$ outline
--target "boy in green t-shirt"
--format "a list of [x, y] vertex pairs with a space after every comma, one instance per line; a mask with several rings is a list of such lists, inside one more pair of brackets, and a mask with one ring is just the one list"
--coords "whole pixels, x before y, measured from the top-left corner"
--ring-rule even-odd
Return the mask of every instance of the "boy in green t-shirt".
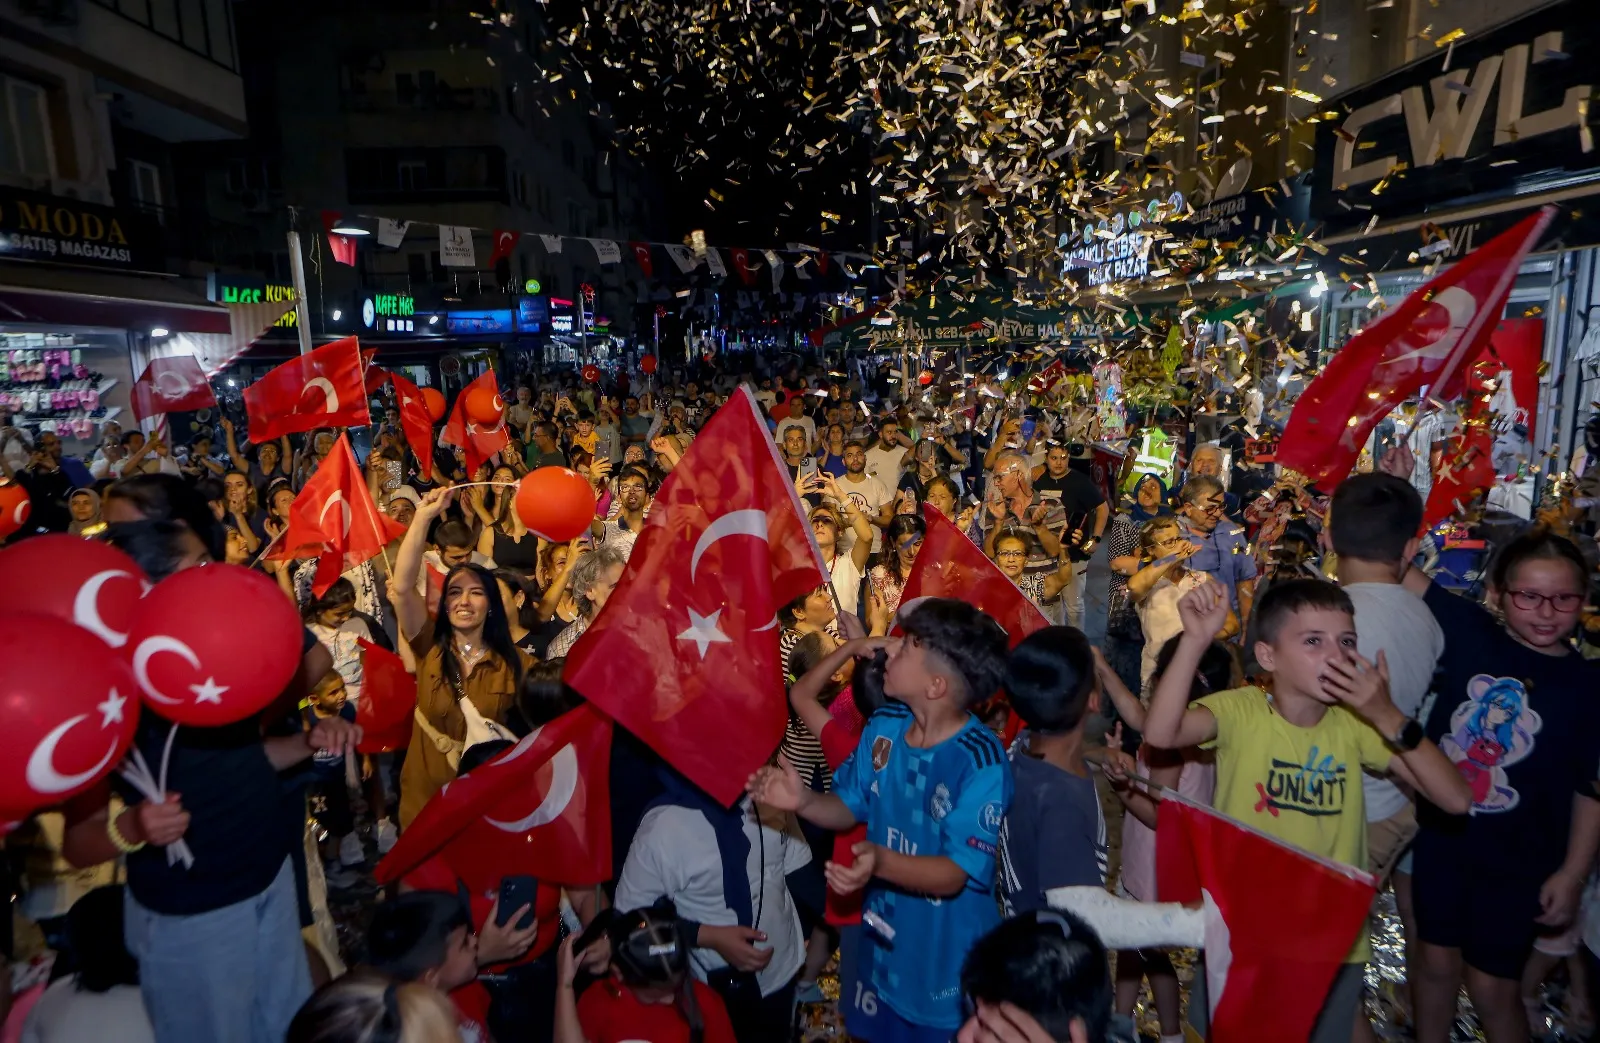
[[[1152, 696], [1143, 737], [1155, 746], [1179, 749], [1197, 745], [1216, 749], [1217, 782], [1214, 805], [1219, 811], [1307, 851], [1357, 867], [1365, 865], [1366, 845], [1361, 770], [1388, 771], [1446, 811], [1464, 815], [1471, 806], [1470, 788], [1446, 756], [1390, 701], [1386, 660], [1380, 651], [1376, 665], [1358, 655], [1353, 606], [1348, 596], [1335, 584], [1308, 579], [1277, 584], [1256, 604], [1256, 659], [1272, 676], [1272, 694], [1250, 687], [1221, 692], [1189, 703], [1191, 681], [1213, 635], [1223, 626], [1228, 609], [1227, 589], [1216, 583], [1201, 584], [1178, 602], [1184, 628], [1177, 652]], [[1325, 1000], [1312, 1043], [1348, 1043], [1361, 999], [1361, 976], [1370, 948], [1364, 930]]]

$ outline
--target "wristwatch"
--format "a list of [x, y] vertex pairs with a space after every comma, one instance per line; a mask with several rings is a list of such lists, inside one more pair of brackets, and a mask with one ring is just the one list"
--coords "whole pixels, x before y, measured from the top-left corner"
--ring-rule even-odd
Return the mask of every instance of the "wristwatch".
[[1423, 726], [1415, 717], [1407, 718], [1395, 735], [1388, 738], [1389, 744], [1402, 752], [1409, 752], [1415, 750], [1425, 738], [1425, 734]]

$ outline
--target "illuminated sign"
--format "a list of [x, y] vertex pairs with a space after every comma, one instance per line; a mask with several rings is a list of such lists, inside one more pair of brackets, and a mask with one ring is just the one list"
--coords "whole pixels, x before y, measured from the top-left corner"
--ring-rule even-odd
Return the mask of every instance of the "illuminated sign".
[[1164, 199], [1155, 199], [1126, 211], [1120, 211], [1103, 220], [1087, 222], [1077, 234], [1063, 233], [1057, 243], [1063, 252], [1062, 274], [1081, 273], [1079, 277], [1089, 286], [1098, 286], [1106, 283], [1145, 278], [1149, 273], [1153, 227], [1177, 217], [1184, 208], [1184, 196], [1178, 192], [1174, 192]]
[[[295, 298], [293, 287], [287, 284], [271, 283], [257, 277], [228, 275], [213, 272], [208, 281], [209, 296], [211, 300], [226, 304], [235, 303], [291, 302]], [[294, 328], [297, 324], [297, 310], [292, 308], [275, 321], [275, 326], [282, 328]]]
[[452, 311], [447, 313], [446, 318], [447, 328], [450, 333], [465, 334], [486, 334], [511, 332], [513, 328], [513, 312], [509, 309], [499, 310], [467, 311]]
[[524, 285], [525, 293], [532, 295], [540, 293], [542, 287], [539, 279], [530, 278], [526, 280]]
[[556, 313], [550, 316], [551, 330], [557, 333], [572, 333], [574, 328], [574, 320], [571, 314]]
[[549, 314], [545, 299], [537, 296], [524, 296], [517, 301], [516, 325], [519, 330], [526, 332], [540, 332], [549, 322]]
[[415, 332], [415, 300], [410, 294], [377, 294], [364, 300], [362, 306], [362, 318], [365, 327], [384, 332]]

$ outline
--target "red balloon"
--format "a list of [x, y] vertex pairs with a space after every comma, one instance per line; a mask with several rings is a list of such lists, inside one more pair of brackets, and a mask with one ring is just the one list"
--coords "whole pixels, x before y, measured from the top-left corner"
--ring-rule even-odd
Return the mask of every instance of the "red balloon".
[[476, 386], [466, 391], [465, 412], [469, 420], [476, 424], [486, 427], [497, 426], [501, 421], [505, 403], [497, 390], [488, 387]]
[[601, 372], [598, 366], [591, 364], [586, 364], [580, 373], [585, 381], [591, 383], [598, 383], [601, 377]]
[[639, 363], [641, 371], [648, 375], [654, 374], [657, 370], [658, 360], [653, 354], [648, 354], [641, 357]]
[[425, 387], [420, 389], [424, 404], [432, 420], [436, 422], [442, 419], [446, 414], [446, 400], [441, 391], [431, 387]]
[[23, 528], [31, 511], [31, 499], [21, 484], [0, 479], [0, 539], [4, 539]]
[[0, 572], [17, 591], [27, 591], [28, 611], [63, 619], [93, 633], [112, 648], [123, 648], [147, 585], [145, 575], [130, 557], [108, 543], [65, 534], [52, 534], [30, 538], [0, 552]]
[[924, 371], [918, 377], [919, 384], [926, 386], [932, 383], [933, 379], [932, 372]]
[[587, 530], [595, 515], [596, 499], [593, 489], [584, 477], [569, 469], [556, 466], [546, 466], [529, 473], [519, 482], [515, 500], [517, 513], [527, 528], [548, 541], [562, 543], [572, 540]]
[[301, 658], [302, 626], [294, 607], [271, 578], [242, 566], [220, 564], [180, 571], [157, 584], [143, 601], [128, 641], [134, 674], [148, 706], [163, 717], [184, 725], [211, 727], [234, 723], [257, 715], [281, 693], [295, 673]]
[[32, 612], [0, 615], [0, 689], [0, 809], [0, 819], [59, 803], [91, 786], [119, 765], [133, 738], [139, 712], [136, 681], [127, 661], [106, 651], [104, 641], [68, 621]]

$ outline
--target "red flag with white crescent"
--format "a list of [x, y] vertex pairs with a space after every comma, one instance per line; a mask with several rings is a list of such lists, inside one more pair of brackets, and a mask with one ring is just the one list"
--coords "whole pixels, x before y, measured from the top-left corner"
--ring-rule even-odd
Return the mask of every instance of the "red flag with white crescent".
[[416, 461], [419, 475], [423, 481], [431, 481], [433, 465], [433, 421], [419, 387], [398, 372], [393, 372], [389, 376], [395, 392], [402, 431]]
[[1050, 624], [1042, 612], [956, 525], [935, 508], [925, 504], [923, 511], [927, 534], [903, 589], [900, 605], [902, 613], [913, 600], [925, 597], [955, 598], [973, 605], [995, 619], [1007, 633], [1009, 647], [1015, 648], [1026, 636]]
[[739, 798], [749, 774], [766, 762], [781, 740], [788, 715], [779, 651], [778, 609], [827, 581], [827, 574], [791, 481], [748, 388], [741, 388], [709, 421], [662, 484], [634, 546], [625, 572], [599, 615], [567, 656], [564, 679], [724, 806]]
[[[471, 481], [481, 465], [505, 448], [509, 441], [502, 401], [499, 397], [498, 385], [493, 370], [488, 370], [462, 389], [456, 398], [440, 439], [443, 443], [460, 447], [464, 450], [467, 479]], [[495, 394], [501, 419], [495, 426], [486, 428], [472, 421], [466, 414], [465, 404], [470, 393], [478, 387], [487, 388]]]
[[216, 405], [217, 400], [198, 359], [191, 355], [154, 358], [131, 388], [130, 405], [136, 419], [141, 420], [157, 414], [195, 410]]
[[612, 721], [593, 706], [585, 703], [527, 735], [512, 748], [446, 784], [429, 800], [374, 871], [379, 883], [395, 881], [437, 854], [443, 858], [458, 878], [472, 890], [498, 886], [502, 876], [525, 875], [570, 886], [591, 885], [610, 879], [613, 873], [608, 779]]
[[391, 541], [404, 536], [405, 528], [377, 510], [360, 468], [350, 448], [347, 435], [343, 433], [291, 505], [287, 529], [267, 558], [278, 561], [317, 556], [319, 561], [313, 583], [313, 593], [319, 598], [342, 574], [375, 556]]
[[281, 364], [245, 388], [242, 395], [249, 419], [249, 440], [257, 444], [290, 434], [326, 427], [358, 427], [368, 425], [369, 411], [364, 384], [360, 349], [356, 337], [347, 337], [330, 343]]
[[1416, 290], [1340, 348], [1295, 404], [1277, 452], [1278, 465], [1301, 473], [1326, 492], [1347, 478], [1374, 427], [1397, 405], [1427, 387], [1430, 398], [1445, 401], [1459, 394], [1464, 367], [1481, 352], [1501, 315], [1521, 263], [1555, 215], [1556, 208], [1549, 205], [1488, 242]]
[[650, 245], [646, 242], [633, 242], [629, 244], [635, 256], [637, 262], [644, 275], [648, 278], [653, 277], [653, 263]]
[[417, 700], [417, 683], [414, 675], [407, 671], [400, 656], [364, 639], [358, 639], [363, 670], [360, 698], [356, 703], [357, 723], [363, 733], [358, 752], [369, 754], [385, 753], [406, 748], [410, 739]]
[[521, 233], [513, 230], [498, 229], [493, 232], [492, 248], [487, 267], [493, 268], [499, 261], [510, 257], [520, 239]]

